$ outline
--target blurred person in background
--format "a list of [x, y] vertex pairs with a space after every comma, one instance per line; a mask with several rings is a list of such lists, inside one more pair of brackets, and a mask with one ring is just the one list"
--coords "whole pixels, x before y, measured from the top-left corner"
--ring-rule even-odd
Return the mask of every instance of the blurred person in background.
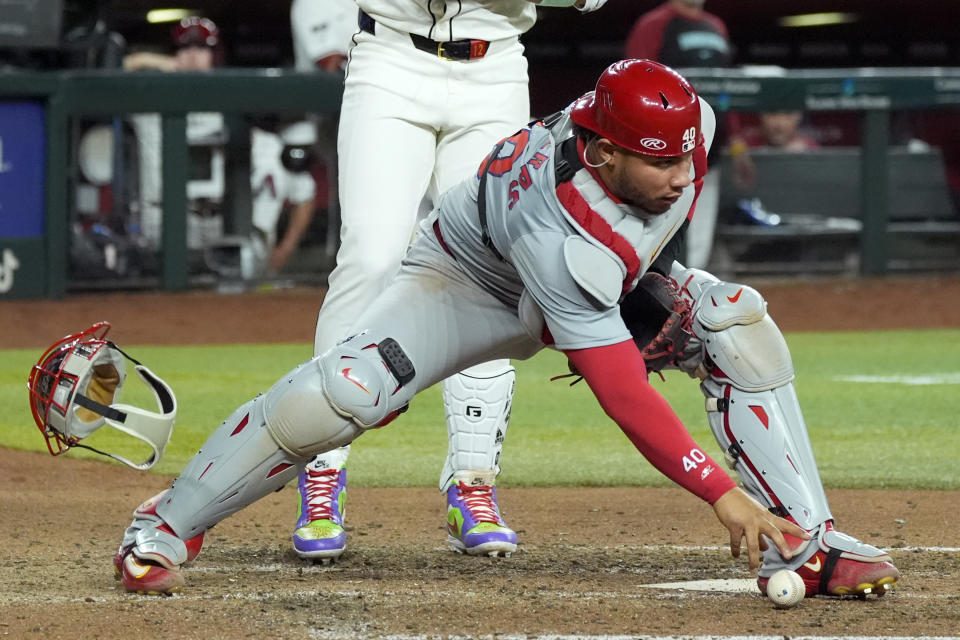
[[[662, 4], [640, 16], [629, 33], [625, 48], [625, 58], [649, 58], [678, 69], [700, 67], [731, 67], [733, 59], [733, 49], [725, 23], [717, 16], [704, 9], [705, 0], [668, 0]], [[709, 159], [710, 171], [705, 177], [697, 208], [686, 234], [685, 265], [694, 268], [705, 268], [709, 262], [719, 206], [720, 172], [719, 154], [722, 147], [726, 144], [735, 169], [735, 183], [742, 187], [749, 187], [755, 179], [755, 169], [749, 154], [746, 142], [739, 136], [740, 124], [736, 114], [728, 113], [725, 118], [718, 118], [717, 143], [713, 145]]]
[[[259, 118], [251, 131], [251, 215], [253, 231], [250, 238], [240, 238], [240, 271], [244, 278], [273, 274], [283, 269], [299, 245], [314, 216], [315, 182], [311, 174], [316, 138], [313, 128], [306, 123], [294, 123], [282, 126], [273, 118]], [[226, 182], [224, 148], [229, 136], [222, 113], [192, 112], [187, 114], [187, 139], [190, 150], [190, 165], [187, 184], [187, 246], [194, 251], [225, 243], [223, 205]], [[147, 51], [132, 53], [123, 59], [126, 70], [156, 70], [168, 72], [206, 72], [216, 70], [222, 63], [222, 39], [217, 25], [208, 18], [193, 16], [181, 20], [172, 30], [173, 55]], [[138, 206], [141, 233], [151, 248], [159, 248], [162, 233], [161, 172], [162, 141], [159, 114], [136, 114], [131, 118], [138, 142], [141, 181]], [[277, 238], [277, 222], [287, 206], [291, 214], [282, 237]]]
[[[254, 270], [256, 274], [272, 275], [281, 271], [299, 246], [313, 219], [315, 208], [316, 183], [310, 172], [314, 161], [313, 146], [316, 141], [314, 126], [308, 122], [297, 122], [279, 128], [278, 134], [267, 127], [251, 127], [251, 172], [252, 218], [254, 247], [257, 263]], [[289, 209], [289, 217], [283, 234], [278, 239], [277, 230], [278, 222], [285, 209]]]
[[321, 9], [315, 0], [293, 0], [290, 11], [295, 68], [300, 71], [321, 70], [331, 72], [343, 71], [346, 67], [348, 48], [353, 36], [358, 31], [357, 20], [358, 7], [354, 0], [325, 0]]
[[[187, 245], [189, 249], [202, 249], [223, 237], [222, 207], [225, 185], [225, 163], [224, 146], [229, 137], [222, 114], [211, 112], [192, 112], [187, 114], [186, 132], [190, 155], [187, 186]], [[171, 34], [174, 53], [170, 55], [148, 51], [131, 53], [124, 57], [124, 68], [131, 71], [154, 70], [169, 72], [210, 72], [222, 63], [222, 43], [219, 29], [211, 19], [195, 16], [183, 19], [173, 27]], [[136, 209], [139, 220], [139, 230], [150, 249], [159, 249], [162, 232], [162, 151], [161, 120], [158, 113], [133, 114], [130, 119], [136, 136], [140, 174], [140, 189]]]
[[802, 126], [804, 116], [802, 111], [776, 111], [759, 113], [759, 124], [756, 128], [747, 127], [743, 128], [743, 140], [751, 147], [761, 147], [790, 152], [802, 152], [817, 148], [821, 145], [812, 136], [805, 133]]
[[[348, 48], [354, 34], [358, 31], [357, 20], [358, 5], [352, 0], [325, 0], [322, 4], [312, 0], [293, 0], [290, 7], [290, 21], [295, 70], [302, 72], [322, 71], [341, 74], [346, 68]], [[326, 201], [327, 220], [324, 247], [327, 257], [334, 258], [339, 245], [339, 199], [337, 189], [337, 165], [336, 144], [339, 112], [321, 114], [317, 113], [308, 114], [307, 118], [314, 126], [317, 143], [314, 148], [317, 158], [312, 169], [318, 185], [322, 187], [324, 193], [318, 194], [318, 200]]]
[[174, 50], [172, 54], [166, 54], [149, 51], [140, 51], [131, 53], [123, 57], [123, 68], [127, 70], [153, 69], [170, 72], [177, 71], [206, 71], [220, 65], [222, 61], [222, 49], [219, 28], [212, 20], [197, 16], [185, 17], [173, 27], [171, 35]]

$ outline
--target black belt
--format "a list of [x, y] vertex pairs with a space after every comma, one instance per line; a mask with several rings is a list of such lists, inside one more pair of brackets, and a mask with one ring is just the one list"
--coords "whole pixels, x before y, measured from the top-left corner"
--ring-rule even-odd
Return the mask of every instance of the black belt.
[[[418, 49], [435, 55], [443, 59], [465, 61], [483, 58], [489, 49], [489, 41], [473, 39], [468, 39], [440, 42], [416, 34], [410, 33], [409, 35], [414, 46]], [[361, 30], [374, 35], [376, 21], [361, 9], [358, 16], [358, 25]]]

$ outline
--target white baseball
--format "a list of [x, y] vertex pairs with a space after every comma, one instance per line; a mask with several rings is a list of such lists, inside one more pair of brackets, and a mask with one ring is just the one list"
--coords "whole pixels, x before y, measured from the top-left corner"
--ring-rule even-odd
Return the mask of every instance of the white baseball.
[[767, 595], [775, 604], [776, 608], [791, 608], [801, 602], [805, 596], [805, 585], [802, 579], [796, 572], [787, 569], [783, 569], [774, 573], [769, 579], [766, 590]]

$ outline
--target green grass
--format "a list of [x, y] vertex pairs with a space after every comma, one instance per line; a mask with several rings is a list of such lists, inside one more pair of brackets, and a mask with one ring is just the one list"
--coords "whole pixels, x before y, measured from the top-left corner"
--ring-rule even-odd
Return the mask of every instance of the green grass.
[[[960, 330], [790, 334], [788, 338], [797, 371], [796, 385], [825, 486], [960, 489], [956, 465], [960, 457], [955, 401], [960, 395]], [[569, 380], [550, 382], [550, 377], [567, 371], [562, 355], [546, 351], [527, 362], [518, 362], [517, 394], [503, 457], [500, 484], [511, 486], [554, 485], [670, 485], [635, 450], [618, 428], [604, 416], [585, 383], [568, 386]], [[245, 345], [186, 347], [123, 347], [165, 379], [176, 392], [181, 411], [165, 458], [154, 470], [164, 473], [177, 473], [208, 436], [236, 407], [267, 387], [310, 353], [307, 345]], [[389, 427], [364, 434], [354, 445], [350, 463], [352, 483], [369, 486], [434, 486], [447, 448], [439, 386], [418, 395], [409, 412]], [[26, 375], [39, 353], [32, 350], [0, 350], [0, 401], [6, 409], [0, 416], [0, 446], [46, 452], [45, 444], [30, 415], [25, 384]], [[695, 382], [673, 371], [663, 381], [654, 377], [654, 385], [668, 398], [697, 441], [715, 457], [721, 454], [706, 424], [702, 396]], [[84, 442], [139, 459], [147, 457], [144, 447], [132, 446], [112, 429], [102, 429]], [[843, 381], [844, 376], [944, 376], [943, 383], [922, 385], [887, 382]], [[127, 380], [122, 401], [147, 407], [153, 398], [139, 380]], [[83, 450], [72, 450], [66, 456], [101, 458]]]

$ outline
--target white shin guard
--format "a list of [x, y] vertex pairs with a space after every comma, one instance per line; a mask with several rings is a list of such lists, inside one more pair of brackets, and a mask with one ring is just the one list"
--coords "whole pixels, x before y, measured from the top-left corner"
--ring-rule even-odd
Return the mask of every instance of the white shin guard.
[[746, 490], [778, 516], [794, 518], [798, 525], [809, 531], [816, 529], [831, 516], [793, 383], [794, 371], [789, 349], [778, 327], [766, 312], [766, 301], [752, 287], [715, 280], [710, 274], [674, 263], [672, 275], [694, 303], [694, 333], [704, 343], [706, 377], [700, 386], [705, 396], [709, 423], [715, 437], [724, 450], [729, 466], [737, 472]]
[[709, 423], [717, 441], [723, 447], [728, 465], [737, 472], [746, 489], [759, 501], [777, 515], [791, 518], [805, 530], [812, 531], [832, 518], [792, 382], [767, 391], [747, 392], [708, 378], [701, 386], [705, 394]]
[[314, 455], [349, 443], [363, 431], [353, 421], [340, 415], [330, 405], [323, 392], [322, 377], [316, 360], [311, 360], [280, 379], [267, 393], [244, 404], [219, 427], [185, 468], [155, 511], [184, 540], [192, 538], [231, 514], [282, 487], [297, 475]]
[[457, 471], [469, 470], [491, 470], [499, 474], [499, 461], [509, 420], [515, 383], [515, 370], [507, 360], [497, 360], [470, 368], [443, 381], [442, 387], [448, 433], [448, 454], [441, 473], [439, 486], [441, 491], [446, 490]]
[[186, 540], [204, 531], [233, 513], [274, 491], [279, 490], [301, 470], [308, 458], [293, 455], [279, 446], [270, 431], [264, 418], [264, 396], [259, 396], [241, 407], [224, 422], [206, 442], [175, 481], [171, 489], [157, 507], [156, 512], [182, 540]]
[[[806, 531], [817, 532], [822, 524], [832, 518], [793, 383], [794, 371], [788, 347], [778, 327], [766, 312], [766, 303], [757, 291], [747, 286], [713, 280], [695, 269], [673, 274], [681, 277], [695, 303], [694, 332], [704, 342], [707, 377], [700, 386], [705, 396], [709, 423], [715, 437], [724, 450], [728, 465], [737, 472], [746, 490], [778, 516], [791, 518]], [[777, 555], [773, 545], [766, 555]], [[805, 556], [813, 553], [816, 545], [811, 545]]]
[[818, 548], [869, 561], [890, 559], [878, 549], [835, 531], [826, 523], [833, 520], [822, 484], [793, 382], [794, 370], [788, 347], [778, 327], [766, 312], [766, 303], [757, 291], [747, 286], [719, 281], [707, 272], [686, 268], [675, 261], [671, 275], [694, 304], [694, 333], [704, 342], [705, 360], [700, 369], [710, 428], [723, 449], [729, 466], [736, 471], [744, 487], [751, 495], [777, 515], [790, 518], [815, 537], [801, 546], [791, 560], [785, 561], [771, 543], [765, 553], [760, 575], [767, 577], [780, 568], [797, 569], [814, 555]]

